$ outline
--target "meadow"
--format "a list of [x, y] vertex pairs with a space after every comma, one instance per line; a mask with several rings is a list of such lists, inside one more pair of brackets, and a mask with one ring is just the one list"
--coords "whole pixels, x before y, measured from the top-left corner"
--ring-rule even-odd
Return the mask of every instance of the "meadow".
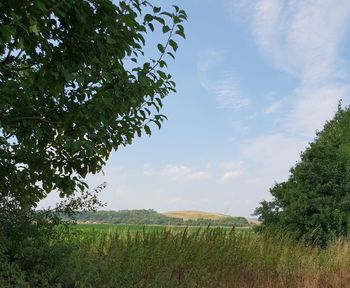
[[31, 275], [29, 280], [17, 273], [17, 279], [12, 281], [11, 286], [7, 286], [0, 282], [1, 287], [152, 287], [263, 287], [350, 287], [350, 241], [346, 239], [339, 240], [322, 249], [294, 242], [287, 239], [257, 235], [248, 229], [206, 228], [193, 227], [189, 229], [184, 227], [139, 226], [107, 225], [88, 225], [84, 224], [62, 229], [59, 237], [51, 240], [51, 249], [61, 251], [66, 247], [70, 249], [63, 260], [53, 268], [44, 270], [51, 265], [42, 268], [47, 274], [36, 277]]
[[287, 239], [262, 236], [257, 235], [249, 229], [207, 228], [162, 227], [158, 226], [143, 227], [135, 225], [130, 227], [109, 227], [108, 232], [101, 232], [107, 227], [99, 226], [94, 227], [94, 232], [88, 232], [88, 227], [85, 227], [85, 238], [82, 242], [83, 246], [75, 252], [76, 256], [72, 258], [81, 260], [72, 262], [72, 267], [81, 267], [81, 261], [87, 261], [85, 273], [80, 271], [84, 277], [77, 282], [82, 288], [95, 283], [92, 287], [132, 287], [350, 287], [350, 241], [343, 239], [333, 243], [326, 249], [321, 249], [293, 242]]
[[[161, 232], [165, 230], [169, 231], [172, 233], [180, 233], [186, 230], [189, 233], [194, 233], [204, 229], [203, 226], [199, 226], [165, 225], [140, 225], [136, 224], [134, 225], [112, 224], [103, 224], [97, 223], [95, 224], [75, 224], [71, 226], [72, 229], [81, 231], [87, 233], [101, 232], [118, 233], [119, 235], [134, 234], [139, 233], [144, 231], [148, 233], [153, 232]], [[252, 232], [251, 227], [235, 227], [235, 232], [243, 231], [247, 231]], [[221, 227], [223, 231], [229, 232], [233, 229], [230, 227]], [[211, 227], [211, 229], [215, 229], [217, 227]]]

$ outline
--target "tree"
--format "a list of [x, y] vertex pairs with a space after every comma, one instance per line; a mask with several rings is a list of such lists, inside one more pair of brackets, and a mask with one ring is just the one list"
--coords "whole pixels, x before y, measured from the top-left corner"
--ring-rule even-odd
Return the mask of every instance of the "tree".
[[263, 201], [260, 207], [256, 209], [256, 213], [263, 222], [260, 229], [266, 230], [289, 233], [292, 237], [316, 244], [323, 245], [336, 237], [349, 236], [350, 220], [350, 108], [341, 109], [340, 104], [338, 111], [333, 119], [325, 124], [323, 131], [317, 133], [315, 140], [310, 145], [301, 155], [301, 159], [291, 171], [288, 181], [277, 184], [270, 190], [274, 200], [269, 202]]
[[[58, 190], [61, 197], [73, 195], [77, 191], [85, 191], [88, 187], [84, 180], [87, 174], [100, 172], [112, 150], [130, 143], [136, 135], [151, 134], [150, 124], [156, 124], [159, 128], [166, 117], [160, 113], [163, 98], [175, 89], [175, 84], [165, 70], [167, 66], [165, 56], [173, 57], [178, 47], [174, 36], [185, 37], [182, 23], [187, 17], [185, 12], [174, 5], [171, 13], [142, 0], [118, 1], [104, 0], [4, 0], [0, 4], [0, 198], [14, 200], [22, 207], [33, 207], [51, 191]], [[165, 43], [157, 45], [158, 57], [147, 60], [145, 53], [145, 35], [161, 28]]]

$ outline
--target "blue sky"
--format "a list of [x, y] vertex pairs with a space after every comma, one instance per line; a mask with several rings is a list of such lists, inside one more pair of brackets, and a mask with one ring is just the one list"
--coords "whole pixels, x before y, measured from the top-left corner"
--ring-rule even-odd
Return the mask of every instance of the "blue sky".
[[[296, 0], [292, 1], [274, 0], [216, 0], [173, 1], [187, 11], [188, 21], [185, 25], [187, 41], [179, 41], [180, 46], [175, 61], [169, 60], [169, 70], [177, 84], [177, 93], [171, 95], [165, 100], [163, 113], [169, 118], [160, 131], [154, 130], [152, 136], [136, 139], [132, 145], [114, 152], [104, 170], [104, 174], [89, 177], [90, 186], [94, 187], [103, 182], [107, 182], [107, 188], [101, 193], [101, 199], [107, 203], [106, 209], [131, 209], [152, 208], [158, 211], [179, 210], [204, 210], [248, 217], [263, 199], [270, 199], [269, 188], [277, 181], [287, 180], [289, 168], [298, 161], [300, 153], [313, 138], [316, 130], [320, 130], [326, 120], [333, 117], [340, 98], [345, 105], [349, 105], [349, 72], [350, 62], [349, 48], [350, 0]], [[51, 196], [42, 205], [52, 204], [57, 199]]]

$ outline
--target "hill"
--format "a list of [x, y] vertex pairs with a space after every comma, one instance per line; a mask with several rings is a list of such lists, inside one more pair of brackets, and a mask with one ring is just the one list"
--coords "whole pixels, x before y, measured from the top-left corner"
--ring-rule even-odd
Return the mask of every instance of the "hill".
[[184, 220], [190, 220], [188, 219], [194, 220], [201, 219], [199, 218], [206, 219], [215, 220], [225, 218], [231, 217], [231, 216], [223, 214], [199, 211], [192, 211], [188, 210], [190, 211], [172, 211], [160, 213], [168, 217], [177, 218], [181, 218]]
[[67, 218], [64, 220], [73, 220], [79, 223], [99, 223], [122, 224], [156, 225], [174, 225], [197, 226], [205, 226], [209, 225], [214, 226], [248, 226], [248, 221], [244, 217], [232, 217], [228, 215], [204, 212], [190, 211], [169, 212], [174, 216], [169, 216], [164, 213], [159, 213], [152, 209], [142, 209], [140, 210], [131, 210], [109, 211], [83, 212], [79, 213], [73, 218]]

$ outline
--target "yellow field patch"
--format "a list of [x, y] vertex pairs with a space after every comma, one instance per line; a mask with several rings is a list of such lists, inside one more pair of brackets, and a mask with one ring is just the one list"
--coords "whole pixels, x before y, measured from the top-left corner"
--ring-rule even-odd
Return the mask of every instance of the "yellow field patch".
[[215, 213], [199, 211], [170, 211], [168, 212], [164, 212], [160, 214], [162, 214], [169, 217], [177, 218], [181, 218], [185, 220], [189, 220], [190, 219], [195, 220], [200, 218], [207, 219], [212, 219], [212, 220], [224, 218], [229, 217], [231, 216], [229, 215], [219, 213]]

